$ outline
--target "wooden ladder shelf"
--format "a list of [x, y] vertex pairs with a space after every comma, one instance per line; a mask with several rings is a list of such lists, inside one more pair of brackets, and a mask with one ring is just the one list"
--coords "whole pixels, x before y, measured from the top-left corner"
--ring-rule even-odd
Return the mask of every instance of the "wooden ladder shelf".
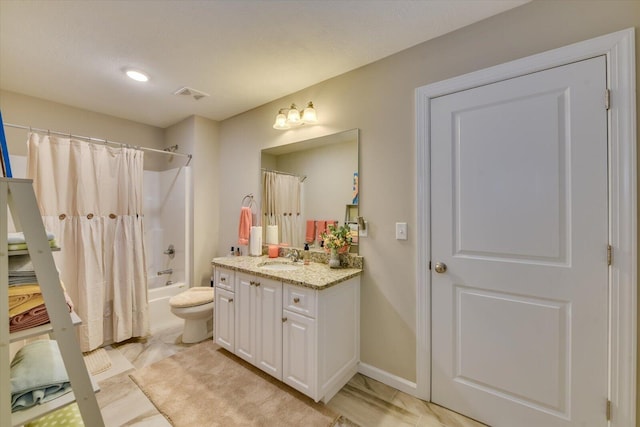
[[[35, 196], [31, 179], [0, 178], [0, 207], [3, 211], [0, 222], [0, 317], [3, 323], [0, 327], [0, 404], [0, 419], [8, 421], [10, 414], [11, 426], [19, 426], [73, 402], [77, 402], [85, 426], [104, 427], [104, 422], [94, 394], [99, 390], [87, 371], [73, 325], [73, 321], [67, 306]], [[28, 409], [11, 413], [11, 393], [9, 347], [10, 342], [45, 333], [53, 333], [52, 338], [57, 341], [68, 376], [73, 391], [46, 403], [37, 405]], [[50, 324], [13, 334], [9, 332], [8, 285], [8, 222], [7, 205], [17, 229], [23, 231], [27, 244], [28, 250], [44, 300], [50, 320]]]

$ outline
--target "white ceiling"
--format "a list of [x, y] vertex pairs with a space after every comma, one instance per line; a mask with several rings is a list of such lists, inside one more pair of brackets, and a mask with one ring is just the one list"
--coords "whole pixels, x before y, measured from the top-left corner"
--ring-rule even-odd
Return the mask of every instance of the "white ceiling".
[[[203, 0], [167, 1], [124, 0], [98, 1], [0, 0], [0, 89], [24, 94], [164, 128], [194, 114], [216, 120], [222, 120], [433, 38], [520, 5], [529, 0], [316, 0], [312, 1], [254, 0]], [[149, 83], [140, 84], [126, 78], [122, 70], [128, 67], [140, 68], [150, 75]], [[211, 95], [198, 101], [190, 97], [172, 95], [184, 85]]]

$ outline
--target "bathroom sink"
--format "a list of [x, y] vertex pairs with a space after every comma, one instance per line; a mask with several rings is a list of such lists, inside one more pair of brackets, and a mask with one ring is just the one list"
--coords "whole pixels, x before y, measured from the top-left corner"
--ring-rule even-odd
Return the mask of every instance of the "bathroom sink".
[[300, 269], [303, 266], [290, 263], [267, 262], [261, 264], [259, 264], [258, 267], [264, 270], [275, 271], [292, 271]]

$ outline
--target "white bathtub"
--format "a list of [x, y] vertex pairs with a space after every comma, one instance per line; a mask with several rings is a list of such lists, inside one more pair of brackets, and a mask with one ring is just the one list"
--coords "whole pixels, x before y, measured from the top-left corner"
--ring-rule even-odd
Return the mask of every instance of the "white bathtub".
[[183, 320], [174, 315], [170, 310], [169, 299], [173, 296], [185, 291], [188, 287], [185, 283], [175, 283], [170, 285], [152, 288], [148, 290], [150, 329], [152, 334], [164, 329], [175, 326], [179, 326], [183, 324]]

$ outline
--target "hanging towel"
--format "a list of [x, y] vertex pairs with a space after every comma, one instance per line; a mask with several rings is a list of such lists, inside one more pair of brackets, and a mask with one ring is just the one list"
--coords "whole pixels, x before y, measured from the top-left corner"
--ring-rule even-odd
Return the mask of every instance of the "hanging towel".
[[316, 224], [317, 241], [319, 242], [323, 240], [322, 235], [326, 230], [326, 221], [317, 221]]
[[248, 245], [250, 235], [250, 231], [252, 224], [251, 220], [252, 216], [251, 207], [242, 207], [241, 210], [239, 224], [239, 228], [238, 245]]
[[305, 242], [308, 243], [312, 243], [315, 239], [315, 221], [313, 220], [308, 220], [306, 221], [306, 225]]
[[329, 231], [329, 226], [335, 226], [337, 225], [337, 221], [326, 221], [326, 230]]

